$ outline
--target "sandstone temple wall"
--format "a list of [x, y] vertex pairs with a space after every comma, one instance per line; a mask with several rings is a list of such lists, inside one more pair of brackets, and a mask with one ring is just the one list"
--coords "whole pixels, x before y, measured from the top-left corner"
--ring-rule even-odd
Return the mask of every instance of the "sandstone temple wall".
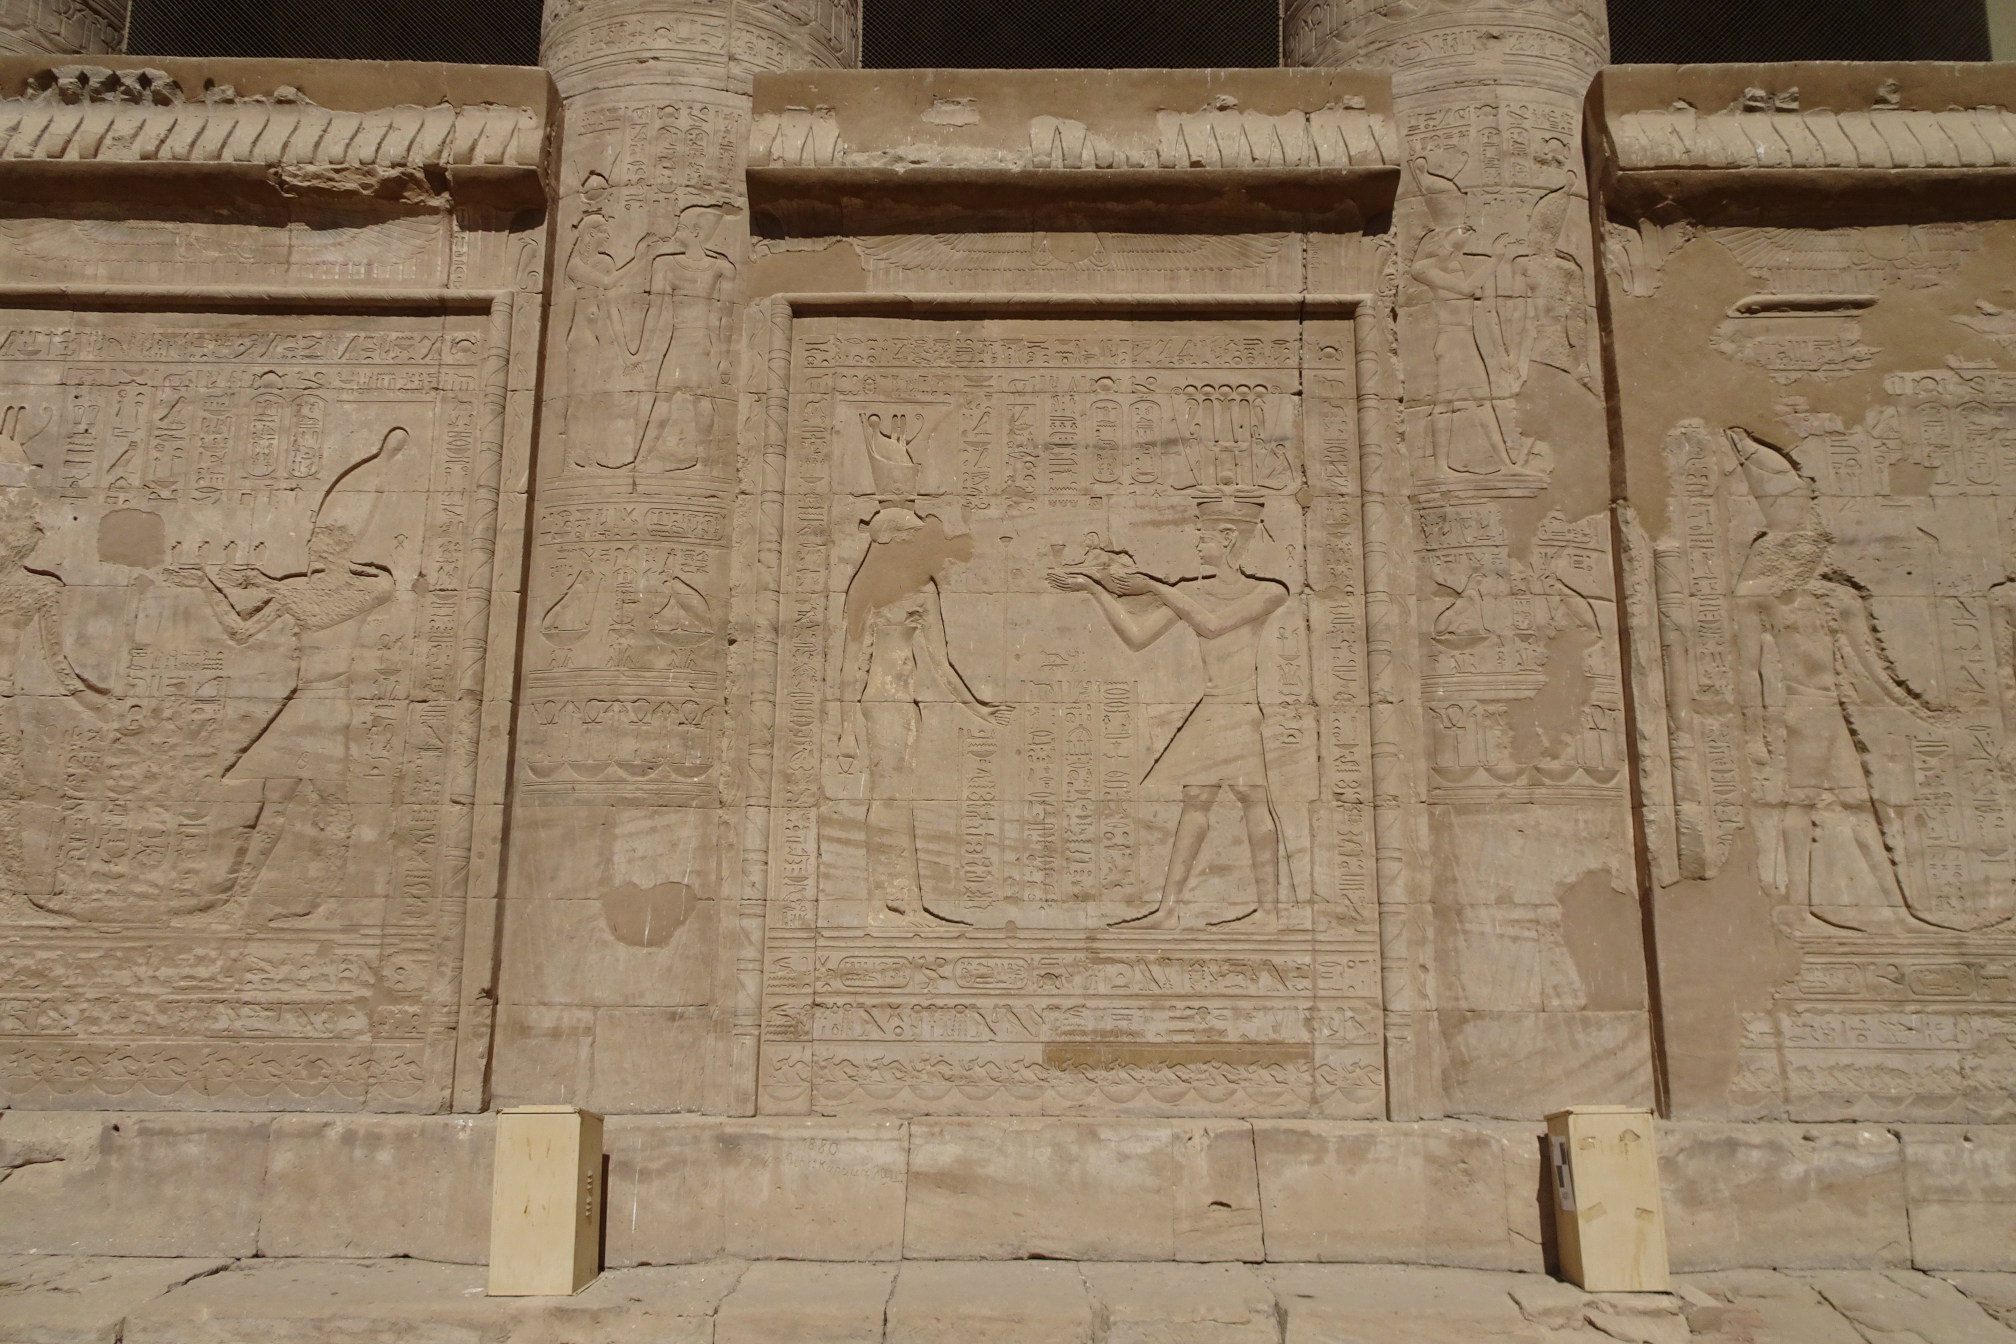
[[[1570, 1103], [1657, 1107], [1678, 1264], [2012, 1269], [2016, 1234], [2016, 279], [2016, 109], [2009, 66], [1611, 67], [1595, 2], [1296, 0], [1285, 13], [1288, 69], [1224, 71], [859, 71], [851, 1], [555, 0], [541, 69], [70, 56], [103, 37], [44, 35], [0, 67], [0, 1251], [478, 1257], [492, 1107], [571, 1102], [610, 1114], [612, 1262], [804, 1258], [1390, 1259], [1536, 1269], [1546, 1260], [1537, 1118]], [[199, 1190], [203, 1220], [127, 1220], [136, 1190]]]
[[539, 71], [119, 62], [112, 68], [10, 58], [0, 70], [0, 174], [10, 185], [0, 231], [0, 505], [6, 555], [0, 746], [0, 887], [9, 970], [1, 1069], [10, 1106], [433, 1111], [481, 1103], [518, 620], [518, 588], [543, 281], [548, 80]]
[[1991, 71], [1952, 66], [1622, 68], [1604, 74], [1591, 105], [1605, 130], [1607, 317], [1616, 370], [1620, 525], [1626, 532], [1643, 809], [1674, 1103], [1679, 1113], [1747, 1118], [2008, 1121], [2016, 1102], [2010, 740], [2016, 706], [2011, 594], [2011, 318], [2004, 309], [2016, 254], [2007, 184], [2016, 144]]

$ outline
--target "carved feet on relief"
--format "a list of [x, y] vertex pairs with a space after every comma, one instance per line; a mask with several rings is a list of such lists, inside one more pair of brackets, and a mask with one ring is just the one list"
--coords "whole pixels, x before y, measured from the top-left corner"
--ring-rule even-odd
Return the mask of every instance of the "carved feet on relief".
[[1891, 907], [1863, 906], [1804, 906], [1787, 904], [1773, 907], [1773, 921], [1782, 932], [1794, 937], [1838, 936], [1845, 933], [1887, 934], [1911, 931], [1924, 932], [1926, 926], [1905, 910]]
[[1212, 927], [1232, 927], [1239, 931], [1252, 931], [1273, 932], [1278, 928], [1275, 910], [1269, 909], [1264, 910], [1257, 905], [1241, 911], [1208, 920], [1207, 924]]
[[868, 926], [871, 930], [891, 932], [912, 932], [943, 931], [952, 927], [968, 927], [968, 922], [940, 916], [921, 909], [913, 910], [878, 906], [869, 916]]
[[1109, 927], [1117, 929], [1152, 931], [1172, 930], [1180, 927], [1177, 907], [1170, 902], [1144, 914], [1112, 921]]

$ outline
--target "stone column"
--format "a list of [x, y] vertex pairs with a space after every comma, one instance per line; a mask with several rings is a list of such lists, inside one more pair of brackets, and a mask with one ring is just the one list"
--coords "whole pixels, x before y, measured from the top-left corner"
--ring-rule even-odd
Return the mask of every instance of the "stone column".
[[1411, 480], [1410, 546], [1419, 634], [1408, 679], [1421, 713], [1413, 742], [1423, 791], [1388, 801], [1421, 817], [1413, 836], [1381, 836], [1382, 868], [1412, 840], [1426, 853], [1404, 855], [1413, 872], [1381, 893], [1388, 976], [1390, 1083], [1397, 1116], [1451, 1112], [1532, 1116], [1568, 1103], [1650, 1102], [1653, 1076], [1639, 918], [1608, 506], [1609, 474], [1587, 185], [1581, 143], [1584, 92], [1608, 56], [1604, 0], [1287, 0], [1283, 60], [1292, 65], [1347, 65], [1390, 69], [1406, 165], [1392, 223], [1402, 431]]
[[533, 501], [511, 850], [504, 923], [493, 1094], [498, 1103], [574, 1101], [608, 1113], [732, 1108], [741, 1094], [729, 1051], [737, 956], [735, 769], [731, 704], [751, 690], [729, 684], [730, 539], [736, 525], [744, 347], [761, 363], [768, 344], [742, 341], [750, 228], [743, 177], [753, 74], [768, 70], [853, 65], [858, 51], [858, 0], [548, 0], [541, 53], [564, 102], [564, 138], [558, 155], [550, 312]]
[[128, 10], [127, 0], [0, 0], [0, 54], [37, 54], [74, 55], [117, 51], [123, 43]]

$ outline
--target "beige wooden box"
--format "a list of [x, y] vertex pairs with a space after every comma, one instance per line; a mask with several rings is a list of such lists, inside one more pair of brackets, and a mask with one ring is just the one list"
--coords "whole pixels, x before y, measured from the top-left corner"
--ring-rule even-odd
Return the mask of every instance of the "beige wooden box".
[[1629, 1107], [1574, 1107], [1548, 1115], [1549, 1151], [1562, 1276], [1591, 1292], [1668, 1291], [1669, 1265], [1651, 1113]]
[[571, 1295], [593, 1281], [599, 1272], [602, 1192], [602, 1116], [567, 1106], [526, 1106], [500, 1110], [497, 1125], [488, 1293], [496, 1296]]

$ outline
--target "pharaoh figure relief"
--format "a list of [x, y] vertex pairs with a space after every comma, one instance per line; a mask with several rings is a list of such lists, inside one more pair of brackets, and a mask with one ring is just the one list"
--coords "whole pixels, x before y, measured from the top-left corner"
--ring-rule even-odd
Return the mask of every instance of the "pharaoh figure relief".
[[1418, 351], [1421, 387], [1414, 416], [1440, 482], [1446, 485], [1489, 483], [1542, 485], [1551, 474], [1554, 452], [1520, 417], [1519, 397], [1534, 369], [1545, 366], [1566, 375], [1593, 393], [1583, 267], [1569, 247], [1564, 224], [1576, 198], [1570, 139], [1565, 133], [1534, 146], [1533, 179], [1514, 192], [1471, 190], [1471, 155], [1452, 145], [1414, 156], [1407, 169], [1427, 227], [1413, 247], [1404, 302], [1423, 314], [1414, 327], [1426, 340]]
[[[1310, 345], [1295, 321], [806, 318], [796, 319], [783, 529], [777, 728], [761, 1100], [766, 1109], [1027, 1111], [1032, 1105], [1085, 1113], [1187, 1113], [1239, 1105], [1274, 1114], [1368, 1107], [1377, 1096], [1373, 933], [1363, 904], [1317, 888], [1316, 866], [1338, 874], [1363, 854], [1364, 835], [1318, 791], [1319, 737], [1358, 731], [1351, 669], [1323, 673], [1339, 697], [1320, 733], [1307, 557], [1320, 546], [1338, 580], [1360, 562], [1349, 510], [1306, 507], [1305, 420], [1355, 414], [1354, 403], [1304, 402], [1305, 365], [1335, 388], [1352, 367], [1347, 323]], [[1338, 748], [1330, 796], [1359, 796], [1362, 749]]]
[[[1170, 583], [1132, 569], [1053, 571], [1046, 579], [1055, 589], [1090, 593], [1113, 630], [1133, 650], [1145, 649], [1181, 624], [1196, 634], [1204, 672], [1204, 693], [1158, 755], [1143, 782], [1181, 788], [1182, 808], [1158, 902], [1153, 911], [1123, 918], [1118, 925], [1148, 930], [1179, 927], [1178, 905], [1208, 834], [1211, 813], [1221, 788], [1228, 789], [1242, 810], [1252, 859], [1253, 904], [1214, 923], [1253, 919], [1256, 928], [1276, 925], [1280, 882], [1279, 830], [1269, 789], [1257, 660], [1264, 626], [1288, 598], [1286, 584], [1252, 577], [1237, 567], [1263, 517], [1261, 502], [1208, 496], [1197, 503], [1197, 555], [1207, 577]], [[1146, 608], [1128, 599], [1150, 599]]]

